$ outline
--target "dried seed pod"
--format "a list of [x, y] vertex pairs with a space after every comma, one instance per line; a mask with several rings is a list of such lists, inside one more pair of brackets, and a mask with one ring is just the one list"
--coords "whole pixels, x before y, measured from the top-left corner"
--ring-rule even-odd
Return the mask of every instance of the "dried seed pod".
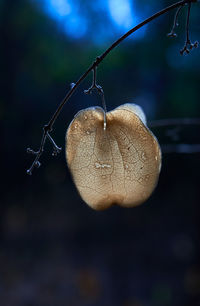
[[126, 104], [106, 113], [106, 129], [103, 128], [104, 124], [104, 112], [102, 108], [98, 107], [94, 107], [82, 110], [78, 112], [72, 121], [67, 131], [66, 138], [66, 159], [74, 181], [77, 188], [83, 200], [91, 207], [97, 210], [102, 210], [108, 208], [113, 204], [117, 204], [124, 207], [131, 207], [139, 205], [149, 198], [157, 183], [161, 166], [161, 153], [159, 145], [155, 137], [146, 125], [146, 118], [141, 108], [134, 104]]

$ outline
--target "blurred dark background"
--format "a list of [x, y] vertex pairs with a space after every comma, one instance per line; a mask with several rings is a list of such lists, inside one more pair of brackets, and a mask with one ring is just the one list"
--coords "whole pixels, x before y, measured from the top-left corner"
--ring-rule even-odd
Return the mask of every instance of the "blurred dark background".
[[[26, 153], [26, 147], [39, 148], [43, 125], [47, 123], [61, 100], [71, 86], [94, 60], [99, 55], [116, 39], [127, 30], [150, 15], [175, 1], [117, 0], [92, 1], [72, 0], [0, 0], [0, 62], [1, 72], [0, 93], [1, 171], [0, 214], [0, 306], [112, 306], [191, 306], [200, 305], [200, 150], [191, 154], [193, 145], [200, 144], [200, 125], [155, 127], [153, 131], [164, 149], [162, 169], [158, 186], [149, 200], [138, 208], [128, 209], [114, 207], [102, 212], [93, 211], [81, 200], [74, 186], [65, 162], [64, 147], [66, 129], [76, 112], [83, 108], [101, 104], [98, 95], [84, 96], [83, 91], [91, 85], [91, 74], [81, 85], [65, 107], [56, 123], [52, 134], [57, 144], [64, 149], [58, 157], [51, 157], [52, 147], [48, 142], [41, 160], [42, 166], [29, 177], [26, 173], [34, 158]], [[176, 39], [166, 38], [173, 23], [174, 11], [154, 21], [124, 42], [105, 59], [98, 69], [98, 81], [104, 89], [108, 110], [127, 102], [138, 103], [144, 110], [149, 121], [167, 118], [200, 117], [200, 47], [187, 56], [180, 56], [179, 51], [185, 43], [185, 9], [181, 14]], [[194, 4], [191, 13], [190, 32], [192, 41], [200, 39], [200, 5]], [[174, 145], [189, 144], [180, 155], [174, 151]]]

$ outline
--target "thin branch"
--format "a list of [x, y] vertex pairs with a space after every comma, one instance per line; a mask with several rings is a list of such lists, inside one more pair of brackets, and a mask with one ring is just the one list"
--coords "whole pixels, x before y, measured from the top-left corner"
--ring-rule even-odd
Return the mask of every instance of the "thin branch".
[[[168, 127], [173, 126], [173, 128], [169, 129], [166, 133], [166, 135], [172, 139], [174, 141], [178, 141], [179, 139], [179, 135], [181, 127], [191, 125], [189, 126], [193, 126], [200, 125], [200, 118], [172, 118], [170, 119], [166, 119], [156, 120], [148, 122], [148, 126], [152, 128]], [[200, 144], [192, 144], [180, 143], [178, 144], [161, 144], [162, 153], [176, 153], [180, 154], [181, 153], [186, 154], [199, 153], [200, 151]]]
[[148, 126], [152, 128], [159, 127], [167, 126], [171, 126], [176, 125], [174, 126], [187, 125], [200, 125], [200, 118], [172, 118], [168, 119], [164, 119], [156, 120], [148, 122]]
[[162, 153], [171, 153], [186, 154], [199, 153], [200, 151], [200, 144], [163, 144], [162, 146], [161, 144]]
[[99, 94], [101, 96], [102, 104], [104, 112], [104, 130], [106, 130], [106, 113], [107, 111], [105, 99], [103, 88], [99, 85], [97, 85], [97, 68], [96, 66], [93, 70], [93, 78], [91, 87], [89, 89], [85, 90], [84, 91], [85, 94], [91, 94], [92, 92], [92, 91], [96, 90]]
[[178, 25], [178, 17], [184, 5], [183, 5], [179, 7], [176, 12], [174, 19], [173, 25], [170, 33], [167, 34], [168, 37], [177, 37], [177, 34], [175, 32], [175, 28], [178, 27], [179, 23]]
[[[91, 71], [95, 69], [112, 50], [128, 37], [139, 29], [141, 28], [153, 20], [166, 13], [173, 9], [179, 8], [179, 7], [184, 5], [187, 3], [193, 3], [199, 1], [197, 0], [182, 0], [158, 12], [137, 25], [130, 30], [113, 43], [102, 55], [98, 56], [94, 62], [92, 64], [78, 80], [78, 81], [71, 86], [71, 88], [61, 102], [53, 115], [47, 125], [44, 126], [43, 130], [43, 134], [40, 146], [40, 149], [36, 152], [28, 148], [28, 152], [31, 153], [36, 154], [36, 157], [31, 167], [27, 171], [27, 173], [31, 175], [32, 173], [33, 168], [36, 167], [40, 166], [39, 158], [42, 155], [47, 137], [49, 138], [49, 132], [51, 132], [54, 124], [59, 115], [63, 108], [66, 103], [81, 83], [87, 76]], [[57, 153], [60, 151], [60, 147], [59, 150], [56, 149]], [[58, 146], [55, 147], [54, 143], [53, 141], [54, 149]], [[189, 24], [189, 19], [188, 22]]]
[[91, 94], [93, 90], [95, 90], [100, 94], [102, 94], [103, 89], [102, 88], [100, 85], [97, 85], [97, 67], [94, 67], [93, 70], [93, 76], [92, 85], [88, 88], [90, 89], [84, 90], [85, 95], [86, 94]]
[[191, 6], [191, 2], [189, 2], [188, 5], [188, 10], [186, 22], [186, 39], [184, 47], [180, 50], [180, 54], [182, 55], [185, 54], [189, 54], [191, 50], [198, 47], [199, 42], [197, 41], [196, 40], [193, 44], [191, 41], [189, 35], [189, 28], [190, 14]]
[[103, 109], [104, 109], [104, 132], [106, 129], [107, 124], [106, 117], [106, 112], [107, 112], [105, 99], [104, 92], [103, 93], [101, 96]]
[[59, 153], [61, 152], [62, 148], [58, 147], [51, 136], [50, 135], [47, 128], [49, 127], [45, 126], [44, 126], [43, 130], [43, 134], [39, 150], [37, 151], [35, 151], [29, 148], [27, 148], [27, 153], [31, 154], [36, 155], [36, 156], [31, 166], [27, 171], [27, 174], [32, 175], [32, 172], [35, 167], [38, 168], [42, 165], [41, 164], [39, 161], [39, 159], [42, 154], [44, 150], [44, 146], [47, 138], [49, 139], [53, 146], [53, 151], [52, 155], [55, 156]]

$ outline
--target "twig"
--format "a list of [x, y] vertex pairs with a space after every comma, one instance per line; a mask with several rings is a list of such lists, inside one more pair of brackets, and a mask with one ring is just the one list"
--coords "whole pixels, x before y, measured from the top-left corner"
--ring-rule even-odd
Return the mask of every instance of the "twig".
[[37, 155], [36, 156], [33, 163], [32, 163], [31, 167], [27, 170], [27, 174], [32, 175], [32, 170], [33, 172], [34, 167], [38, 168], [42, 165], [41, 164], [39, 161], [39, 159], [42, 154], [44, 150], [44, 147], [46, 139], [47, 138], [49, 139], [53, 146], [53, 151], [52, 155], [55, 156], [59, 153], [61, 152], [62, 148], [58, 147], [49, 133], [48, 126], [44, 126], [43, 130], [43, 134], [39, 150], [37, 151], [35, 151], [29, 148], [27, 148], [27, 153], [29, 153], [35, 155]]
[[[110, 52], [124, 40], [139, 29], [153, 20], [166, 13], [173, 9], [179, 8], [179, 7], [184, 5], [187, 3], [197, 2], [197, 0], [182, 0], [156, 13], [142, 22], [140, 23], [136, 26], [123, 35], [110, 46], [102, 55], [97, 57], [95, 61], [92, 64], [86, 71], [78, 80], [75, 84], [74, 82], [73, 85], [59, 105], [55, 112], [51, 118], [47, 125], [44, 126], [43, 130], [43, 134], [39, 150], [36, 152], [28, 148], [28, 152], [31, 153], [36, 154], [36, 157], [31, 166], [27, 171], [27, 173], [31, 175], [34, 168], [35, 167], [39, 167], [40, 165], [39, 159], [41, 156], [44, 150], [44, 146], [47, 138], [49, 138], [50, 139], [53, 144], [55, 152], [59, 153], [61, 149], [60, 148], [56, 146], [54, 141], [51, 140], [53, 139], [48, 137], [50, 136], [49, 134], [52, 130], [55, 122], [63, 108], [66, 103], [81, 83], [87, 76], [90, 72], [96, 68]], [[189, 25], [189, 21], [188, 19], [188, 23]]]
[[167, 34], [168, 37], [177, 37], [177, 34], [175, 32], [175, 28], [179, 25], [178, 22], [178, 17], [180, 13], [182, 8], [183, 8], [183, 5], [179, 7], [176, 12], [174, 19], [173, 25], [170, 33]]
[[166, 126], [177, 125], [175, 126], [184, 125], [200, 125], [200, 118], [172, 118], [168, 119], [164, 119], [156, 120], [148, 122], [148, 126], [152, 128]]
[[100, 94], [102, 94], [103, 90], [101, 86], [99, 85], [97, 85], [97, 67], [94, 67], [93, 70], [93, 78], [91, 87], [88, 88], [90, 89], [84, 90], [85, 95], [86, 94], [91, 94], [93, 90], [98, 90], [96, 91]]
[[92, 92], [92, 91], [96, 90], [100, 95], [101, 96], [102, 104], [104, 112], [104, 130], [106, 130], [106, 113], [107, 111], [105, 99], [103, 88], [99, 85], [97, 85], [97, 80], [96, 82], [97, 76], [96, 78], [97, 72], [97, 68], [96, 66], [93, 70], [93, 78], [91, 87], [89, 89], [85, 90], [84, 91], [85, 94], [91, 94]]
[[189, 2], [188, 5], [188, 12], [186, 22], [186, 39], [184, 47], [180, 50], [180, 54], [182, 55], [185, 54], [189, 54], [191, 50], [198, 47], [199, 43], [200, 42], [196, 41], [193, 44], [191, 41], [189, 37], [189, 24], [190, 14], [191, 6], [191, 2]]
[[171, 139], [173, 141], [178, 141], [180, 137], [179, 135], [184, 126], [188, 126], [188, 125], [192, 126], [196, 126], [200, 125], [200, 118], [172, 118], [170, 119], [166, 119], [156, 120], [148, 123], [148, 126], [151, 128], [157, 128], [168, 127], [168, 129], [166, 129], [165, 135]]
[[[179, 140], [179, 136], [180, 128], [188, 125], [193, 126], [200, 125], [200, 118], [173, 118], [169, 119], [166, 119], [156, 120], [148, 122], [148, 126], [152, 128], [168, 127], [173, 126], [173, 128], [172, 128], [166, 132], [166, 135], [170, 137], [173, 141], [177, 141]], [[162, 153], [185, 153], [183, 154], [199, 153], [200, 151], [200, 144], [186, 144], [182, 143], [180, 144], [161, 144]]]
[[162, 153], [176, 153], [181, 154], [179, 153], [186, 154], [199, 153], [200, 151], [200, 144], [163, 144], [162, 146], [161, 144]]

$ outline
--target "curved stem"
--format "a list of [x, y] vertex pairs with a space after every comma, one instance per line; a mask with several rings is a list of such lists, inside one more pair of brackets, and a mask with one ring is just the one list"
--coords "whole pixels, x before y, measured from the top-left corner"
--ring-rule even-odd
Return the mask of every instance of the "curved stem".
[[63, 107], [75, 91], [80, 84], [86, 77], [89, 73], [92, 70], [99, 65], [108, 54], [117, 46], [124, 40], [139, 29], [153, 20], [173, 9], [177, 8], [180, 6], [182, 6], [187, 3], [195, 2], [197, 1], [191, 0], [182, 0], [156, 13], [142, 22], [137, 25], [123, 35], [112, 44], [102, 55], [98, 56], [94, 62], [78, 80], [61, 102], [56, 111], [53, 115], [48, 124], [49, 130], [50, 131], [51, 130], [53, 126], [55, 121], [59, 115]]
[[169, 38], [170, 37], [175, 37], [178, 35], [175, 33], [175, 29], [178, 25], [178, 18], [182, 8], [183, 8], [183, 5], [181, 6], [177, 9], [176, 15], [175, 13], [173, 25], [170, 33], [167, 34]]
[[168, 119], [164, 119], [156, 120], [148, 122], [148, 126], [152, 128], [159, 127], [171, 126], [176, 125], [174, 126], [191, 125], [200, 125], [200, 118], [170, 118]]
[[199, 153], [200, 151], [200, 144], [163, 144], [162, 146], [161, 144], [162, 153], [166, 154], [171, 153], [186, 154]]
[[187, 23], [186, 21], [186, 37], [187, 41], [191, 40], [189, 38], [189, 25], [190, 17], [191, 3], [189, 3], [188, 6]]
[[[56, 120], [63, 108], [66, 103], [75, 91], [82, 81], [86, 78], [89, 73], [93, 70], [94, 74], [94, 80], [96, 77], [96, 69], [106, 56], [117, 46], [128, 37], [142, 27], [158, 17], [168, 12], [173, 9], [181, 7], [188, 3], [189, 7], [188, 14], [190, 13], [190, 9], [191, 3], [197, 2], [199, 0], [184, 0], [177, 2], [158, 12], [153, 15], [137, 25], [123, 35], [118, 39], [103, 53], [99, 56], [96, 59], [89, 67], [85, 72], [71, 88], [66, 95], [57, 108], [47, 125], [44, 126], [42, 138], [39, 150], [34, 152], [32, 149], [28, 148], [27, 152], [36, 155], [35, 159], [31, 166], [26, 172], [31, 175], [34, 167], [39, 167], [40, 165], [39, 159], [43, 152], [45, 143], [47, 138], [50, 140], [54, 148], [53, 153], [54, 156], [62, 150], [55, 143], [49, 134], [52, 130], [54, 124]], [[102, 96], [104, 109], [105, 109], [105, 103], [104, 96]], [[106, 126], [106, 119], [104, 116], [104, 130]], [[197, 41], [194, 45], [194, 47], [197, 47]], [[97, 88], [98, 86], [96, 84], [92, 84]], [[189, 17], [188, 22], [189, 24]], [[99, 89], [100, 91], [100, 86]]]
[[183, 49], [180, 50], [180, 54], [182, 55], [185, 54], [189, 54], [191, 50], [198, 47], [199, 42], [197, 41], [196, 40], [193, 44], [191, 41], [189, 35], [189, 28], [190, 16], [191, 6], [191, 2], [189, 2], [188, 5], [188, 9], [186, 23], [186, 39], [185, 44], [183, 48]]

